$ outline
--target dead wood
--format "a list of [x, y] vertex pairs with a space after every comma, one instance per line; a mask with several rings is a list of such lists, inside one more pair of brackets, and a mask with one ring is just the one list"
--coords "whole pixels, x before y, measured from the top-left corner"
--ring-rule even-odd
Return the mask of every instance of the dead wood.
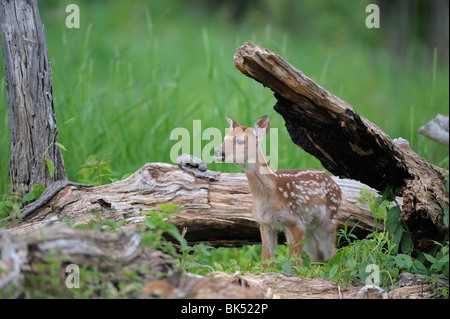
[[47, 257], [56, 258], [61, 269], [70, 264], [74, 264], [79, 267], [86, 266], [91, 269], [95, 266], [99, 271], [108, 273], [118, 280], [125, 279], [124, 270], [133, 271], [145, 280], [155, 280], [160, 279], [175, 271], [177, 267], [172, 257], [142, 244], [139, 236], [132, 227], [122, 232], [112, 233], [74, 229], [62, 224], [52, 224], [26, 234], [13, 234], [4, 230], [0, 231], [0, 290], [12, 283], [22, 282], [24, 273], [33, 273], [36, 269], [33, 265], [37, 263], [45, 263]]
[[48, 263], [47, 257], [57, 261], [61, 274], [60, 278], [62, 287], [67, 281], [67, 275], [64, 271], [65, 267], [70, 264], [91, 269], [95, 267], [104, 274], [105, 280], [122, 281], [130, 279], [124, 275], [125, 271], [132, 272], [141, 278], [142, 284], [149, 282], [142, 290], [139, 298], [207, 298], [211, 299], [226, 298], [314, 299], [395, 298], [440, 298], [437, 287], [448, 286], [448, 281], [431, 281], [417, 275], [401, 274], [394, 290], [386, 292], [379, 288], [370, 286], [360, 287], [344, 287], [328, 279], [322, 278], [308, 278], [272, 273], [262, 273], [257, 275], [249, 273], [243, 274], [239, 272], [232, 275], [217, 271], [209, 276], [199, 276], [181, 272], [172, 257], [143, 245], [138, 234], [131, 227], [115, 233], [76, 229], [60, 224], [51, 224], [25, 234], [15, 234], [2, 230], [0, 236], [0, 289], [4, 293], [4, 297], [19, 297], [20, 292], [15, 284], [23, 282], [25, 275], [34, 274], [37, 270], [36, 264]]
[[[163, 163], [148, 163], [127, 179], [99, 187], [94, 187], [73, 183], [61, 184], [61, 187], [47, 189], [42, 196], [43, 200], [33, 204], [32, 209], [25, 207], [23, 211], [24, 220], [17, 225], [11, 224], [7, 227], [14, 233], [22, 233], [41, 228], [48, 223], [61, 222], [64, 217], [75, 223], [88, 223], [97, 217], [91, 213], [100, 213], [101, 217], [120, 223], [124, 227], [144, 224], [146, 216], [142, 212], [159, 209], [162, 204], [173, 204], [179, 206], [179, 213], [173, 215], [173, 221], [184, 235], [189, 244], [202, 243], [213, 246], [239, 246], [260, 243], [259, 228], [251, 213], [252, 197], [244, 173], [224, 173], [207, 171], [213, 178], [201, 178], [176, 166]], [[363, 236], [373, 231], [374, 225], [372, 214], [367, 204], [360, 203], [356, 197], [361, 195], [361, 189], [368, 186], [352, 180], [335, 178], [344, 193], [340, 211], [339, 226], [343, 227], [348, 219], [350, 228], [356, 225], [355, 235]]]
[[430, 121], [425, 125], [419, 128], [418, 132], [423, 135], [435, 141], [448, 147], [449, 145], [449, 116], [438, 114], [435, 118]]
[[400, 188], [403, 201], [402, 216], [413, 234], [416, 247], [424, 249], [431, 244], [430, 240], [443, 240], [448, 229], [443, 220], [443, 210], [449, 207], [448, 193], [445, 187], [445, 175], [448, 171], [432, 165], [415, 153], [409, 146], [408, 142], [401, 138], [393, 140], [377, 126], [356, 112], [351, 105], [327, 91], [283, 59], [278, 54], [249, 42], [237, 49], [234, 61], [235, 67], [245, 75], [261, 83], [273, 91], [277, 100], [274, 109], [283, 116], [292, 141], [297, 145], [320, 160], [324, 167], [339, 177], [355, 179], [377, 189], [383, 190], [388, 187]]
[[437, 291], [436, 287], [448, 285], [448, 283], [426, 281], [413, 283], [402, 286], [397, 286], [388, 292], [376, 286], [368, 286], [360, 287], [352, 286], [344, 287], [328, 279], [322, 278], [307, 278], [283, 274], [269, 273], [262, 273], [257, 275], [249, 273], [244, 274], [236, 273], [231, 275], [221, 272], [214, 272], [214, 277], [245, 287], [258, 290], [263, 294], [265, 298], [278, 299], [415, 299], [436, 298], [441, 297]]

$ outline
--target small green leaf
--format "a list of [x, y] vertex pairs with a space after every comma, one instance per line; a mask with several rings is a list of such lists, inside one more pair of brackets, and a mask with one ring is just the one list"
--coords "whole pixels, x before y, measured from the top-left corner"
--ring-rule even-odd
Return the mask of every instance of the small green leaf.
[[183, 238], [178, 230], [174, 224], [167, 223], [167, 232], [175, 239], [180, 243], [182, 251], [188, 249], [187, 241]]
[[55, 145], [61, 149], [65, 151], [67, 151], [67, 150], [64, 145], [60, 144], [62, 143], [54, 142]]
[[34, 192], [30, 192], [28, 193], [23, 197], [22, 202], [26, 202], [31, 201], [36, 199], [35, 194]]
[[292, 268], [292, 264], [290, 260], [286, 259], [285, 259], [282, 264], [281, 267], [283, 272], [287, 274], [291, 274]]
[[413, 247], [412, 235], [411, 232], [405, 232], [402, 234], [401, 245], [401, 249], [403, 253], [407, 254], [412, 251]]
[[109, 227], [113, 230], [115, 231], [121, 228], [120, 227], [117, 223], [116, 223], [113, 221], [106, 219], [103, 222], [103, 224]]
[[46, 159], [46, 164], [51, 178], [53, 178], [53, 177], [55, 170], [55, 166], [53, 161], [49, 158]]
[[415, 259], [413, 263], [414, 271], [418, 274], [423, 275], [427, 275], [428, 272], [426, 268], [423, 264], [422, 262], [421, 262], [417, 259]]
[[72, 223], [71, 222], [67, 217], [63, 217], [62, 219], [68, 227], [72, 227]]
[[44, 185], [38, 184], [37, 184], [33, 186], [33, 192], [35, 196], [35, 198], [36, 200], [40, 198], [43, 193], [46, 189]]
[[222, 265], [217, 262], [213, 262], [213, 264], [216, 270], [217, 269], [218, 271], [222, 271], [224, 270]]
[[395, 260], [397, 265], [401, 268], [405, 268], [407, 269], [411, 268], [412, 264], [413, 264], [412, 261], [411, 257], [408, 255], [402, 254], [398, 254], [400, 255], [395, 256]]
[[437, 262], [436, 258], [428, 254], [424, 253], [425, 258], [430, 262], [433, 263], [433, 264]]
[[449, 255], [448, 254], [444, 255], [441, 259], [439, 259], [438, 263], [449, 263]]
[[175, 205], [171, 204], [164, 204], [160, 205], [159, 209], [164, 212], [171, 212], [175, 210], [179, 209], [179, 207]]
[[338, 270], [338, 266], [336, 265], [332, 267], [329, 273], [328, 278], [332, 278], [336, 275]]
[[398, 206], [394, 206], [389, 209], [387, 215], [386, 222], [385, 227], [386, 225], [386, 231], [392, 234], [393, 234], [399, 224], [400, 212], [401, 212], [399, 207]]

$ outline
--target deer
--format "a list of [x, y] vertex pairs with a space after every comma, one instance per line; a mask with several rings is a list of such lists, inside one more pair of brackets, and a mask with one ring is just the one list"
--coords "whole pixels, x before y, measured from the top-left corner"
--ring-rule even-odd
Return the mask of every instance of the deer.
[[329, 174], [323, 171], [312, 169], [279, 169], [274, 171], [261, 148], [260, 144], [269, 129], [269, 117], [265, 115], [256, 121], [253, 128], [242, 126], [230, 117], [226, 116], [230, 129], [229, 133], [224, 137], [223, 143], [214, 149], [214, 157], [217, 162], [233, 163], [244, 168], [253, 199], [252, 206], [252, 214], [259, 225], [262, 245], [262, 254], [261, 263], [264, 268], [268, 267], [271, 262], [266, 259], [274, 259], [277, 244], [277, 236], [279, 232], [284, 232], [288, 245], [290, 255], [296, 255], [298, 264], [303, 266], [301, 254], [304, 248], [312, 261], [327, 261], [335, 254], [336, 228], [336, 222], [341, 201], [341, 189]]

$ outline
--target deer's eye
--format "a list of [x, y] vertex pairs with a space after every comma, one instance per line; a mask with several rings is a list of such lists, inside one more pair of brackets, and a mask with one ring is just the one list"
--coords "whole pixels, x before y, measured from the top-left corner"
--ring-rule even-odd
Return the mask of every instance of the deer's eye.
[[236, 144], [240, 145], [244, 145], [245, 144], [245, 140], [241, 140], [237, 139], [236, 142]]

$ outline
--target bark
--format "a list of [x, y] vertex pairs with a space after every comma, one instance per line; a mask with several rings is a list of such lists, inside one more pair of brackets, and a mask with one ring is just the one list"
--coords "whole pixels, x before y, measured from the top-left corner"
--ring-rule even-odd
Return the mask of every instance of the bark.
[[399, 188], [404, 201], [402, 215], [413, 234], [416, 247], [425, 249], [432, 244], [431, 240], [443, 241], [449, 228], [443, 221], [443, 212], [448, 206], [448, 193], [445, 187], [445, 175], [448, 171], [432, 165], [412, 151], [407, 141], [401, 138], [393, 140], [377, 126], [356, 112], [351, 105], [327, 91], [283, 59], [277, 54], [252, 43], [248, 42], [237, 49], [234, 62], [236, 68], [245, 75], [261, 83], [273, 91], [277, 100], [274, 109], [283, 116], [292, 141], [297, 145], [320, 160], [324, 167], [338, 177], [355, 179], [381, 191], [388, 187]]
[[[33, 185], [40, 184], [48, 187], [52, 182], [66, 177], [61, 149], [55, 146], [54, 142], [59, 142], [53, 104], [50, 63], [48, 57], [44, 28], [40, 19], [36, 0], [24, 1], [16, 1], [0, 0], [0, 27], [5, 75], [5, 81], [10, 129], [11, 150], [9, 171], [12, 190], [23, 194], [31, 190]], [[47, 158], [53, 162], [55, 169], [53, 177], [51, 177], [46, 164]]]
[[[75, 223], [87, 223], [97, 217], [93, 213], [98, 212], [103, 217], [119, 223], [124, 227], [144, 224], [146, 216], [142, 212], [159, 209], [160, 205], [169, 203], [179, 206], [179, 213], [173, 215], [173, 221], [184, 234], [189, 244], [202, 243], [213, 246], [239, 246], [260, 243], [259, 227], [251, 214], [252, 196], [244, 173], [224, 173], [199, 170], [197, 178], [193, 169], [188, 172], [176, 166], [163, 163], [148, 163], [127, 179], [99, 187], [91, 187], [66, 181], [59, 181], [45, 191], [39, 200], [23, 209], [21, 213], [24, 221], [16, 225], [12, 224], [8, 227], [15, 233], [22, 233], [37, 229], [50, 222], [61, 222], [63, 216]], [[335, 178], [343, 193], [343, 200], [339, 213], [338, 226], [343, 227], [348, 219], [350, 228], [356, 225], [354, 233], [362, 237], [374, 230], [374, 221], [368, 205], [360, 203], [355, 197], [361, 196], [361, 189], [368, 186], [355, 181]], [[214, 176], [209, 178], [203, 176]]]

